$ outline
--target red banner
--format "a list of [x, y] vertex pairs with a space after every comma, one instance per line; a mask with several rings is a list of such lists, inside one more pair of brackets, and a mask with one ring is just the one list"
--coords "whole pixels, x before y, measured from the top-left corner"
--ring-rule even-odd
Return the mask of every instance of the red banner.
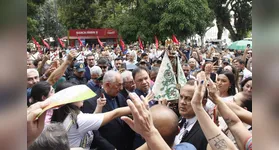
[[58, 40], [60, 44], [63, 48], [65, 48], [65, 44], [63, 43], [59, 37], [58, 36]]
[[174, 34], [172, 37], [173, 42], [177, 44], [179, 44], [179, 42], [175, 36]]
[[159, 45], [157, 37], [155, 35], [155, 41], [156, 49], [158, 49]]
[[144, 48], [141, 41], [140, 37], [139, 35], [138, 40], [140, 49], [143, 50]]
[[44, 45], [49, 49], [50, 49], [50, 47], [48, 43], [42, 39], [41, 39]]
[[117, 39], [118, 37], [118, 32], [115, 30], [113, 29], [105, 28], [103, 29], [73, 29], [69, 30], [69, 39], [77, 39], [77, 37], [79, 37], [83, 39], [97, 39], [97, 36], [102, 39], [113, 38]]
[[125, 44], [123, 40], [122, 41], [122, 37], [120, 40], [120, 44], [122, 48], [122, 51], [125, 51]]
[[98, 42], [101, 47], [104, 47], [102, 42], [100, 40], [98, 36], [97, 35]]

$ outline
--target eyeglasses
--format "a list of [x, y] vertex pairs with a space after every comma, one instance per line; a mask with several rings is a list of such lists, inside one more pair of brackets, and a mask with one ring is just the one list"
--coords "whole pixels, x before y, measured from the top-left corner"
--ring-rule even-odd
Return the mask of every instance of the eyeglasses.
[[101, 68], [106, 69], [108, 67], [106, 66], [98, 66]]
[[134, 84], [134, 81], [127, 81], [129, 82], [123, 82], [126, 84], [130, 84], [128, 85]]

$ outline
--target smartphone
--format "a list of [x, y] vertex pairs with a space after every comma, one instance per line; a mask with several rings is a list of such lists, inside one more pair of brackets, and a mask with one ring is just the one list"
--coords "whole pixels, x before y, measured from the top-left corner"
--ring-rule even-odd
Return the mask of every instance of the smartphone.
[[218, 57], [213, 57], [213, 61], [212, 61], [214, 64], [214, 66], [218, 66], [219, 65], [218, 62]]

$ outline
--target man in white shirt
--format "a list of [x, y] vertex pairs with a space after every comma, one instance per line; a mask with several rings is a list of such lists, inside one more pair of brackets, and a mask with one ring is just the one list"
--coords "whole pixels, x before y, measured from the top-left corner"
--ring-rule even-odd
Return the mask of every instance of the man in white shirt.
[[248, 70], [245, 66], [245, 62], [241, 59], [236, 59], [235, 63], [234, 64], [236, 68], [237, 68], [239, 72], [242, 72], [243, 76], [242, 81], [249, 77], [252, 77], [252, 72]]

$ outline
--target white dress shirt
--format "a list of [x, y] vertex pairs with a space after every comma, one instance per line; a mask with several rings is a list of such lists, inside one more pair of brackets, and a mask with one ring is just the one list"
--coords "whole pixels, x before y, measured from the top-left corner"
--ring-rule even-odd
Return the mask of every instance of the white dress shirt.
[[179, 133], [175, 138], [174, 145], [176, 145], [180, 143], [183, 137], [188, 130], [188, 134], [196, 122], [197, 121], [197, 117], [196, 116], [190, 119], [186, 119], [186, 122], [184, 123], [188, 123], [187, 124], [186, 128], [182, 126]]

